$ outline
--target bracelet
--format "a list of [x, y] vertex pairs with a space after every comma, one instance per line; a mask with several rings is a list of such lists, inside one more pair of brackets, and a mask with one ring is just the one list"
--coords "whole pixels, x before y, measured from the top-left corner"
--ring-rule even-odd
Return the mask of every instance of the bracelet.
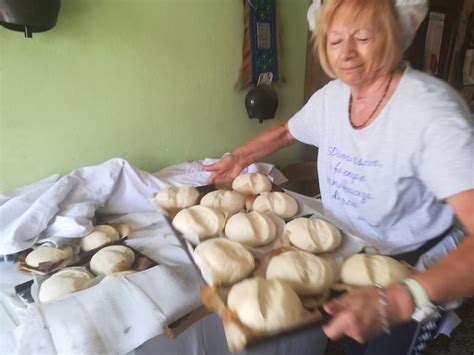
[[388, 319], [388, 301], [386, 293], [384, 287], [377, 283], [376, 282], [374, 286], [375, 286], [378, 292], [379, 298], [379, 302], [380, 306], [379, 308], [381, 319], [383, 332], [386, 334], [390, 335], [391, 331]]

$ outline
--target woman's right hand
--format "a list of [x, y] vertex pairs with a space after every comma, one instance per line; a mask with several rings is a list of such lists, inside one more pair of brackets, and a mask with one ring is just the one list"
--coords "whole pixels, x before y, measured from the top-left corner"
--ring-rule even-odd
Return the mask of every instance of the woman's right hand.
[[208, 165], [203, 165], [203, 170], [211, 173], [211, 174], [207, 181], [210, 184], [214, 183], [217, 181], [230, 181], [234, 179], [238, 176], [244, 167], [237, 156], [232, 153], [226, 155], [222, 158], [216, 163]]
[[269, 128], [253, 139], [242, 145], [229, 154], [226, 154], [221, 160], [214, 164], [208, 165], [203, 165], [203, 170], [211, 173], [207, 183], [211, 184], [220, 181], [227, 181], [232, 180], [238, 176], [242, 170], [252, 163], [257, 162], [276, 151], [296, 142], [296, 140], [290, 133], [287, 122]]

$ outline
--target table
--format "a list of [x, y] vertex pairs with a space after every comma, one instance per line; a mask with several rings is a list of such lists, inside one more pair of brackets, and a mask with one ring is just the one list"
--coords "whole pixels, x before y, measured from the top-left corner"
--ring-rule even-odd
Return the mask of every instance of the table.
[[[169, 339], [162, 337], [156, 337], [146, 342], [128, 355], [153, 355], [157, 354], [176, 355], [227, 355], [232, 353], [228, 351], [223, 327], [220, 318], [215, 314], [210, 314], [187, 329], [175, 339]], [[279, 354], [284, 355], [296, 354], [301, 355], [319, 355], [324, 354], [327, 342], [327, 339], [321, 329], [308, 328], [300, 333], [274, 340], [268, 343], [259, 344], [249, 348], [238, 354], [247, 355], [257, 354], [260, 355], [275, 355]]]
[[[229, 354], [222, 324], [218, 316], [214, 314], [208, 315], [198, 308], [189, 317], [191, 321], [186, 322], [174, 329], [175, 339], [170, 339], [163, 336], [157, 336], [147, 341], [130, 353], [139, 355], [156, 354]], [[266, 344], [262, 344], [246, 350], [243, 354], [323, 354], [326, 344], [326, 338], [320, 329], [310, 329], [300, 333], [278, 339]], [[15, 306], [6, 302], [1, 302], [0, 313], [2, 328], [0, 332], [0, 342], [2, 346], [10, 344], [10, 349], [13, 341], [13, 331], [18, 321], [15, 315]], [[0, 288], [3, 293], [2, 297], [8, 297], [7, 293], [11, 294], [15, 285], [26, 281], [30, 278], [20, 273], [14, 264], [0, 263], [0, 272], [2, 276], [0, 284]], [[302, 195], [294, 194], [304, 205], [304, 211], [300, 214], [305, 214], [320, 211], [321, 207], [320, 201]]]

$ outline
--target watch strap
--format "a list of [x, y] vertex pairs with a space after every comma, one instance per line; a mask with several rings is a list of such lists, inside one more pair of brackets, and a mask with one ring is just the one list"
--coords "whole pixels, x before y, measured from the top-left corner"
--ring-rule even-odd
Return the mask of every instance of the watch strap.
[[412, 316], [412, 319], [418, 322], [424, 322], [429, 321], [438, 317], [439, 315], [438, 307], [431, 302], [427, 293], [424, 289], [419, 282], [411, 278], [407, 278], [400, 281], [406, 285], [412, 297], [415, 304], [415, 311]]
[[430, 300], [427, 293], [426, 292], [419, 282], [411, 278], [406, 278], [401, 281], [401, 282], [406, 285], [410, 292], [412, 296], [414, 302], [417, 308], [421, 308], [425, 306], [432, 305], [433, 305]]

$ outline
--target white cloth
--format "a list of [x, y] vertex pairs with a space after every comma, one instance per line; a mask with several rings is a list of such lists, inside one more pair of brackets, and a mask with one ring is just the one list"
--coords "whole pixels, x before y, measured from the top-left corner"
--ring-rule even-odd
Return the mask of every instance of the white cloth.
[[29, 306], [19, 332], [18, 347], [18, 354], [56, 353], [60, 354], [123, 353], [132, 350], [149, 339], [162, 333], [167, 325], [190, 312], [200, 304], [199, 294], [200, 280], [192, 266], [172, 266], [160, 265], [142, 272], [103, 281], [98, 285], [52, 302]]
[[92, 220], [96, 212], [104, 215], [121, 213], [140, 212], [150, 212], [155, 210], [151, 199], [157, 191], [165, 185], [152, 175], [134, 168], [127, 162], [121, 159], [112, 159], [100, 165], [78, 169], [67, 175], [60, 178], [56, 175], [40, 182], [12, 192], [0, 195], [0, 254], [11, 254], [28, 248], [39, 242], [49, 241], [59, 246], [65, 244], [64, 238], [78, 238], [86, 235], [93, 229]]
[[[419, 27], [428, 13], [428, 0], [396, 0], [395, 5], [399, 16], [400, 24], [400, 30], [403, 35], [403, 43], [404, 49], [407, 49], [411, 44]], [[307, 12], [307, 19], [310, 31], [315, 31], [317, 26], [317, 14], [322, 5], [322, 0], [313, 0]]]
[[403, 36], [404, 44], [404, 49], [407, 49], [412, 43], [418, 29], [421, 24], [425, 18], [429, 11], [428, 0], [396, 0], [396, 8], [398, 12], [400, 21], [400, 25]]
[[[394, 254], [413, 250], [426, 241], [440, 235], [453, 224], [454, 216], [452, 208], [440, 200], [457, 193], [474, 188], [474, 135], [469, 111], [462, 99], [453, 89], [438, 79], [407, 67], [396, 91], [378, 117], [366, 128], [356, 130], [351, 127], [347, 111], [350, 93], [349, 87], [340, 81], [332, 81], [312, 96], [308, 102], [289, 122], [289, 130], [297, 140], [319, 147], [318, 171], [325, 216], [343, 230], [366, 240], [384, 254]], [[453, 237], [457, 239], [458, 229]]]
[[[206, 158], [206, 159], [189, 163], [184, 163], [165, 168], [153, 174], [160, 179], [160, 180], [173, 186], [202, 186], [207, 184], [207, 179], [210, 174], [202, 170], [202, 165], [209, 165], [217, 162], [219, 159]], [[250, 165], [241, 171], [241, 174], [250, 173], [261, 173], [269, 176], [269, 177], [275, 184], [279, 185], [287, 181], [286, 177], [272, 164], [262, 163], [256, 163]]]

